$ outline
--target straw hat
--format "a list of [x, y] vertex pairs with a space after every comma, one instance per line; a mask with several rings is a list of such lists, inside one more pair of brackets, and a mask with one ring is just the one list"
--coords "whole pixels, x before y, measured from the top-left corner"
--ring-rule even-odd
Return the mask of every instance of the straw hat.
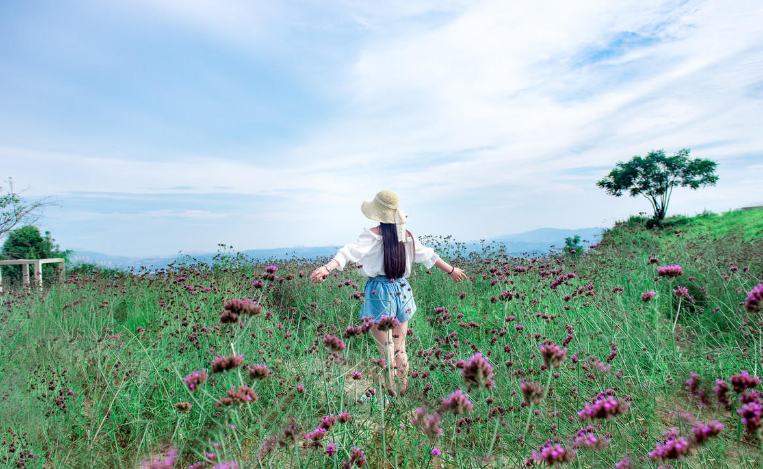
[[402, 243], [405, 239], [405, 224], [408, 217], [399, 206], [399, 197], [395, 192], [388, 190], [382, 190], [376, 194], [372, 201], [363, 201], [361, 205], [361, 211], [367, 218], [384, 223], [395, 223], [397, 229], [398, 241]]

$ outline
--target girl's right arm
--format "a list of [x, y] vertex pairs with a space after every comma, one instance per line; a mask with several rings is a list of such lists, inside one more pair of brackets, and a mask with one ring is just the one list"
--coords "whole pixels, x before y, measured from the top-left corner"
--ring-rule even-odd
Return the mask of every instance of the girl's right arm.
[[325, 265], [314, 270], [311, 274], [311, 281], [315, 283], [321, 283], [329, 275], [330, 271], [336, 268], [342, 270], [348, 261], [357, 262], [373, 247], [376, 239], [370, 232], [364, 231], [355, 242], [346, 245], [339, 250], [332, 260]]

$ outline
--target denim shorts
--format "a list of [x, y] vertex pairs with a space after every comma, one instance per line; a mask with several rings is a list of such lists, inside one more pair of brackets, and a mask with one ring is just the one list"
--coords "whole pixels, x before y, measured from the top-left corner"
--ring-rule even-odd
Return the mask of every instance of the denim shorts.
[[408, 280], [404, 278], [391, 280], [385, 276], [381, 275], [368, 279], [365, 288], [365, 299], [360, 311], [360, 319], [371, 317], [377, 322], [382, 316], [395, 316], [400, 323], [410, 320], [417, 309]]

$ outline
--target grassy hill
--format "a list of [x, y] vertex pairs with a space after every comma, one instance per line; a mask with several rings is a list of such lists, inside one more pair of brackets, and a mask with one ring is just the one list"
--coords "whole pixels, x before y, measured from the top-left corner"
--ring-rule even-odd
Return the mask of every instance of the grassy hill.
[[[647, 219], [633, 217], [606, 230], [596, 248], [572, 255], [551, 253], [527, 259], [492, 250], [466, 256], [447, 237], [429, 240], [440, 254], [468, 272], [469, 280], [454, 284], [447, 275], [419, 267], [408, 280], [418, 308], [405, 333], [410, 374], [404, 394], [399, 379], [387, 388], [384, 377], [395, 360], [379, 363], [379, 352], [370, 334], [345, 334], [347, 327], [358, 325], [364, 281], [351, 267], [319, 284], [308, 283], [308, 275], [318, 264], [315, 260], [295, 259], [276, 264], [278, 279], [265, 271], [266, 264], [246, 262], [231, 254], [216, 265], [181, 265], [153, 274], [72, 272], [64, 284], [49, 286], [44, 293], [11, 290], [0, 297], [0, 442], [0, 463], [10, 467], [136, 467], [143, 461], [147, 467], [339, 467], [348, 462], [359, 468], [360, 451], [370, 467], [518, 467], [550, 465], [577, 467], [668, 467], [680, 454], [683, 467], [755, 467], [761, 457], [759, 380], [762, 330], [759, 314], [745, 310], [745, 298], [763, 278], [763, 210], [668, 218], [661, 229], [646, 229]], [[253, 299], [263, 308], [231, 319], [231, 299]], [[681, 265], [681, 276], [662, 276], [660, 267]], [[348, 412], [352, 422], [340, 423], [332, 417]], [[388, 405], [376, 405], [384, 395], [396, 394]]]

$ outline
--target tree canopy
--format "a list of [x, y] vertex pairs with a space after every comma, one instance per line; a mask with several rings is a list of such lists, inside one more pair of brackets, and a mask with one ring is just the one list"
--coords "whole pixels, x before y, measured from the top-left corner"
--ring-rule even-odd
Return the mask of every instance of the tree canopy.
[[[2, 246], [2, 251], [0, 254], [0, 259], [28, 259], [67, 258], [71, 254], [70, 250], [61, 251], [59, 246], [55, 242], [50, 232], [46, 231], [43, 235], [37, 227], [28, 225], [21, 228], [11, 231]], [[17, 280], [20, 276], [21, 270], [19, 266], [7, 266], [2, 269], [9, 269], [9, 274], [7, 277], [11, 280]], [[49, 271], [55, 266], [43, 265], [44, 272]]]
[[640, 194], [650, 200], [656, 220], [664, 220], [674, 187], [688, 187], [694, 190], [709, 185], [715, 185], [719, 177], [715, 173], [717, 162], [705, 159], [691, 159], [689, 155], [690, 149], [683, 149], [671, 156], [666, 156], [664, 150], [650, 151], [646, 157], [634, 156], [629, 162], [618, 162], [615, 168], [604, 178], [598, 181], [596, 185], [606, 190], [607, 194], [619, 197], [627, 190], [633, 198]]

